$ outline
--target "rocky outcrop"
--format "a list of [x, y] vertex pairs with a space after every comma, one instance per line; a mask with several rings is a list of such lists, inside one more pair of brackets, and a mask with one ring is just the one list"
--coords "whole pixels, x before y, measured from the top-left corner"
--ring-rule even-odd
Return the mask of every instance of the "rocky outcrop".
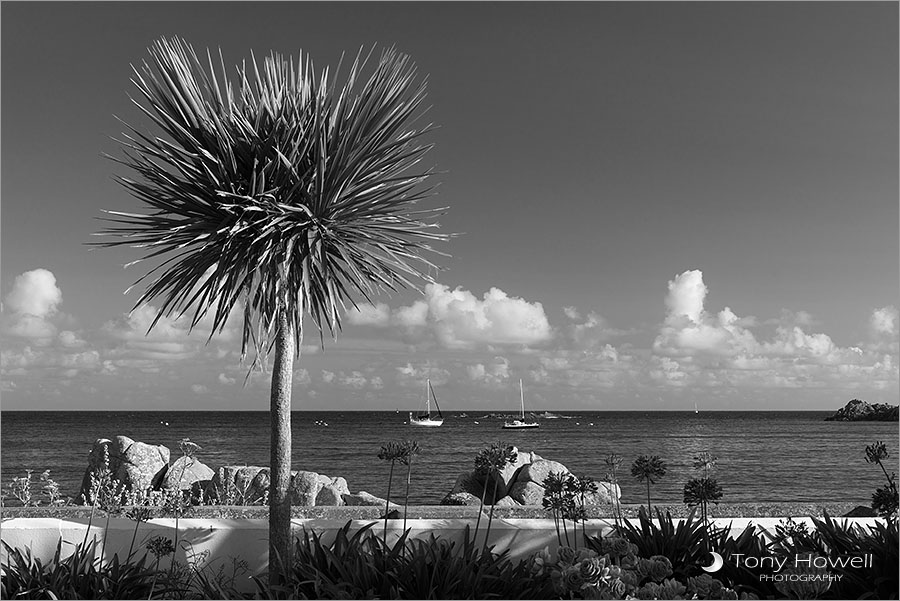
[[[212, 479], [208, 497], [218, 503], [230, 505], [251, 505], [264, 504], [270, 484], [270, 471], [268, 467], [250, 466], [227, 466], [219, 469]], [[292, 471], [292, 475], [289, 496], [293, 506], [339, 506], [344, 504], [342, 495], [350, 493], [347, 481], [342, 477], [332, 477], [308, 471]]]
[[104, 481], [119, 492], [131, 491], [140, 492], [159, 489], [167, 473], [170, 454], [168, 447], [160, 445], [152, 445], [137, 441], [125, 436], [117, 436], [113, 439], [97, 439], [89, 454], [88, 466], [83, 478], [80, 496], [85, 502], [92, 502], [91, 489], [92, 476], [97, 481]]
[[441, 501], [441, 505], [480, 505], [483, 495], [485, 505], [493, 505], [509, 495], [510, 487], [521, 470], [534, 462], [543, 460], [540, 456], [532, 452], [519, 452], [516, 448], [516, 460], [506, 465], [503, 469], [496, 473], [480, 473], [474, 469], [460, 473], [450, 491]]
[[168, 469], [162, 484], [163, 489], [191, 490], [198, 487], [205, 490], [213, 478], [215, 473], [211, 468], [194, 457], [181, 456]]
[[[571, 472], [559, 462], [544, 459], [534, 452], [526, 453], [517, 451], [517, 459], [513, 464], [509, 464], [494, 477], [488, 476], [472, 471], [464, 472], [459, 475], [452, 489], [441, 501], [441, 505], [480, 505], [483, 493], [485, 505], [509, 506], [526, 505], [541, 505], [545, 494], [543, 482], [551, 472], [567, 474]], [[606, 482], [597, 482], [599, 491], [585, 495], [585, 505], [610, 504], [620, 496], [619, 486]], [[497, 486], [497, 495], [493, 495], [495, 482]]]
[[[380, 498], [370, 494], [364, 490], [357, 493], [347, 494], [341, 495], [345, 506], [376, 506], [385, 507], [386, 499]], [[399, 509], [401, 506], [395, 503], [391, 502], [388, 509]]]
[[900, 416], [900, 406], [896, 406], [883, 403], [870, 404], [864, 401], [857, 399], [853, 399], [831, 416], [826, 418], [825, 421], [898, 421], [898, 416]]

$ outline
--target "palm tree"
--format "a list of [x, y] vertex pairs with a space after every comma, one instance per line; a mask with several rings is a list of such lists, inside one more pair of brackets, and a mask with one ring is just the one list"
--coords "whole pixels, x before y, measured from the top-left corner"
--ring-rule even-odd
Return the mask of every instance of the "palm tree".
[[[157, 298], [162, 302], [151, 328], [163, 317], [189, 315], [192, 328], [209, 315], [212, 326], [210, 337], [222, 331], [231, 312], [243, 312], [242, 359], [253, 350], [252, 368], [263, 367], [270, 352], [274, 351], [271, 397], [270, 565], [290, 566], [291, 380], [294, 357], [299, 357], [305, 316], [311, 318], [323, 344], [325, 327], [336, 337], [341, 325], [341, 312], [357, 295], [368, 302], [376, 291], [413, 287], [435, 266], [424, 257], [432, 242], [447, 239], [434, 220], [441, 209], [423, 210], [413, 206], [433, 191], [423, 185], [433, 171], [416, 167], [431, 146], [420, 141], [433, 126], [413, 127], [422, 114], [425, 89], [410, 58], [390, 48], [378, 57], [357, 55], [341, 85], [326, 70], [317, 74], [310, 60], [271, 53], [260, 65], [254, 57], [238, 66], [236, 84], [229, 80], [220, 51], [216, 68], [209, 50], [202, 59], [181, 39], [157, 40], [150, 49], [150, 61], [132, 70], [139, 96], [135, 103], [160, 131], [146, 133], [128, 125], [121, 143], [125, 158], [112, 158], [138, 175], [116, 179], [150, 211], [145, 214], [107, 211], [113, 224], [99, 234], [115, 236], [101, 246], [126, 245], [144, 249], [144, 259], [166, 259], [135, 282], [147, 284], [135, 307]], [[277, 569], [270, 569], [270, 580], [278, 582]]]
[[647, 486], [648, 506], [648, 517], [652, 517], [652, 512], [650, 496], [650, 485], [655, 483], [666, 474], [667, 468], [664, 461], [658, 455], [649, 456], [645, 455], [641, 455], [636, 458], [631, 468], [631, 473], [634, 478], [640, 482], [646, 481]]

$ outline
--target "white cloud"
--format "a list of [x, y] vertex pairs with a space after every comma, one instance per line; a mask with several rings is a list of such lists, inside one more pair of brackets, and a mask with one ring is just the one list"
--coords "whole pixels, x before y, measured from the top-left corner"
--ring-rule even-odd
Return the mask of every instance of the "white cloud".
[[541, 303], [528, 303], [525, 299], [510, 297], [500, 289], [492, 288], [479, 300], [470, 292], [457, 288], [451, 291], [448, 287], [431, 283], [426, 289], [426, 297], [429, 308], [429, 319], [442, 346], [449, 348], [468, 348], [481, 345], [500, 345], [509, 344], [532, 345], [549, 340], [551, 336], [550, 327]]
[[339, 385], [359, 390], [365, 388], [367, 383], [367, 379], [360, 371], [354, 371], [349, 374], [344, 374], [343, 372], [339, 375], [338, 380]]
[[501, 385], [507, 382], [510, 377], [510, 362], [504, 357], [497, 356], [492, 362], [486, 364], [480, 363], [466, 366], [466, 370], [470, 379], [474, 381], [492, 385]]
[[390, 321], [390, 309], [387, 304], [383, 303], [372, 304], [364, 303], [355, 308], [348, 310], [346, 317], [348, 322], [352, 325], [361, 325], [384, 326], [388, 325]]
[[12, 291], [5, 297], [5, 308], [14, 313], [31, 315], [37, 317], [46, 317], [56, 312], [58, 306], [62, 301], [62, 292], [56, 284], [56, 279], [53, 273], [45, 269], [36, 269], [22, 274], [16, 277]]
[[[881, 354], [886, 345], [872, 345], [864, 349], [857, 346], [841, 347], [828, 334], [807, 332], [804, 328], [816, 322], [808, 312], [783, 310], [780, 318], [764, 323], [779, 324], [770, 340], [759, 340], [750, 329], [756, 325], [756, 318], [740, 318], [728, 307], [714, 315], [705, 311], [704, 302], [708, 290], [699, 271], [687, 271], [670, 282], [666, 305], [669, 310], [653, 345], [654, 363], [647, 368], [652, 380], [674, 385], [810, 388], [829, 386], [836, 388], [872, 387], [883, 388], [884, 383], [897, 378], [897, 368], [891, 354]], [[871, 323], [873, 331], [885, 331], [895, 327], [889, 308], [873, 313]]]
[[209, 390], [207, 386], [204, 385], [195, 384], [191, 385], [191, 389], [195, 394], [202, 395], [208, 394]]
[[58, 330], [54, 320], [59, 317], [58, 308], [62, 301], [62, 292], [58, 286], [54, 274], [46, 269], [37, 269], [23, 273], [15, 278], [11, 292], [4, 299], [3, 309], [2, 332], [7, 335], [28, 340], [35, 344], [47, 345], [51, 343]]
[[393, 321], [398, 325], [407, 328], [414, 328], [423, 327], [427, 325], [429, 310], [429, 304], [421, 300], [417, 300], [412, 305], [399, 308], [394, 312]]
[[702, 272], [698, 270], [684, 272], [668, 283], [669, 293], [666, 298], [665, 303], [668, 309], [667, 322], [677, 322], [684, 317], [694, 323], [699, 323], [703, 312], [704, 300], [708, 291], [702, 279]]
[[422, 364], [413, 365], [410, 361], [404, 366], [399, 366], [394, 369], [397, 377], [397, 383], [403, 386], [414, 387], [422, 385], [426, 379], [430, 379], [434, 385], [439, 386], [447, 384], [451, 379], [451, 373], [446, 369], [438, 366], [429, 362]]
[[308, 370], [304, 368], [299, 368], [294, 370], [292, 380], [294, 385], [307, 386], [311, 383], [311, 378]]
[[428, 284], [425, 289], [425, 299], [392, 311], [384, 304], [360, 306], [359, 310], [353, 310], [347, 313], [348, 321], [353, 324], [385, 327], [390, 326], [401, 328], [405, 335], [421, 338], [428, 333], [444, 348], [461, 349], [502, 345], [533, 345], [548, 341], [553, 335], [543, 308], [540, 302], [532, 303], [520, 298], [511, 297], [500, 289], [492, 288], [480, 299], [470, 292], [459, 287], [453, 290], [441, 284]]
[[217, 378], [220, 384], [229, 386], [236, 384], [236, 379], [228, 376], [224, 373], [219, 373]]
[[159, 311], [152, 304], [145, 304], [134, 309], [131, 313], [105, 323], [101, 328], [101, 333], [116, 345], [113, 350], [114, 358], [167, 361], [179, 361], [194, 357], [203, 352], [221, 358], [223, 349], [215, 345], [233, 343], [238, 336], [239, 318], [234, 312], [229, 318], [224, 329], [213, 337], [214, 345], [206, 345], [212, 326], [212, 317], [207, 315], [191, 330], [189, 316], [177, 318], [162, 316], [150, 330]]
[[567, 306], [563, 308], [564, 315], [572, 320], [581, 320], [581, 315], [575, 306]]
[[874, 310], [870, 318], [870, 328], [875, 335], [885, 335], [892, 336], [898, 334], [898, 309], [893, 305]]

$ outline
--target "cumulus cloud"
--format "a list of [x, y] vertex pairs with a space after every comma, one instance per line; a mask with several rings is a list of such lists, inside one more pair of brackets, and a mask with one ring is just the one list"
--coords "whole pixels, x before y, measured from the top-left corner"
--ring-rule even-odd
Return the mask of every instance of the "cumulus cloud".
[[[159, 311], [150, 303], [138, 307], [128, 314], [107, 322], [101, 328], [102, 334], [115, 345], [112, 351], [116, 360], [129, 359], [165, 361], [178, 361], [194, 357], [205, 349], [211, 330], [211, 316], [206, 316], [192, 331], [188, 316], [177, 318], [162, 316], [150, 330]], [[216, 343], [226, 343], [235, 341], [239, 327], [237, 314], [232, 314], [222, 332], [215, 335], [213, 339]], [[209, 348], [211, 354], [221, 354], [224, 349], [218, 348]]]
[[668, 309], [667, 322], [678, 322], [684, 318], [694, 323], [699, 323], [704, 309], [704, 301], [708, 290], [703, 281], [701, 270], [693, 270], [684, 272], [673, 280], [669, 281], [668, 288], [669, 292], [664, 303]]
[[390, 309], [386, 303], [378, 303], [374, 305], [370, 304], [360, 304], [358, 307], [347, 312], [347, 322], [353, 325], [361, 325], [384, 326], [389, 325], [391, 314]]
[[191, 385], [191, 389], [195, 394], [202, 395], [208, 394], [209, 390], [207, 386], [198, 384]]
[[697, 270], [683, 272], [669, 283], [665, 304], [668, 310], [664, 323], [654, 343], [654, 351], [659, 354], [673, 356], [687, 356], [699, 353], [730, 356], [746, 352], [756, 352], [758, 344], [754, 336], [730, 308], [726, 307], [716, 315], [710, 315], [705, 311], [704, 304], [708, 289], [703, 280], [702, 272]]
[[230, 377], [224, 373], [219, 373], [217, 378], [220, 384], [228, 386], [236, 384], [236, 378]]
[[[873, 387], [879, 389], [897, 378], [897, 366], [891, 354], [883, 354], [884, 345], [841, 347], [827, 334], [805, 330], [816, 321], [805, 311], [783, 311], [779, 318], [764, 323], [777, 325], [773, 336], [761, 341], [750, 329], [757, 324], [754, 318], [740, 318], [728, 307], [715, 314], [709, 313], [704, 306], [708, 290], [699, 270], [683, 272], [669, 283], [669, 291], [665, 301], [668, 312], [653, 345], [654, 356], [648, 372], [652, 380], [672, 386], [745, 386], [790, 388], [831, 386], [836, 388]], [[896, 327], [896, 314], [889, 307], [873, 312], [870, 324], [874, 332], [888, 332]]]
[[20, 274], [14, 281], [12, 290], [5, 297], [3, 307], [3, 332], [7, 335], [27, 339], [36, 344], [49, 344], [56, 335], [58, 329], [53, 320], [58, 315], [58, 308], [62, 301], [62, 292], [53, 273], [45, 269], [36, 269]]
[[431, 335], [442, 347], [452, 349], [469, 349], [479, 347], [507, 345], [535, 345], [549, 340], [552, 336], [551, 328], [541, 303], [510, 296], [499, 288], [492, 288], [479, 299], [471, 292], [458, 287], [452, 290], [444, 285], [433, 283], [425, 287], [425, 299], [392, 311], [386, 304], [364, 305], [347, 312], [348, 323], [380, 327], [392, 326], [400, 328], [408, 335], [426, 336]]
[[637, 329], [625, 330], [611, 327], [606, 319], [595, 311], [589, 311], [584, 318], [582, 312], [572, 306], [562, 309], [569, 322], [561, 330], [563, 335], [558, 337], [561, 345], [567, 348], [573, 348], [581, 350], [588, 350], [598, 348], [608, 343], [608, 341], [635, 333]]
[[430, 379], [434, 385], [446, 385], [451, 379], [451, 371], [430, 362], [415, 364], [408, 362], [405, 366], [399, 366], [395, 368], [396, 382], [402, 386], [413, 387], [420, 386], [426, 379]]
[[493, 361], [486, 364], [480, 363], [465, 366], [468, 375], [471, 380], [491, 385], [501, 385], [507, 382], [510, 377], [510, 362], [504, 357], [497, 356]]
[[492, 288], [479, 300], [470, 292], [457, 288], [451, 291], [448, 287], [432, 283], [426, 291], [430, 312], [439, 341], [448, 348], [466, 348], [481, 344], [493, 345], [512, 344], [531, 345], [547, 341], [551, 336], [551, 330], [541, 303], [530, 303], [520, 298], [510, 297], [500, 289]]
[[891, 305], [874, 310], [870, 318], [870, 327], [872, 332], [877, 336], [887, 335], [892, 336], [898, 334], [898, 310], [895, 306]]
[[31, 315], [38, 317], [46, 317], [56, 312], [58, 306], [62, 301], [62, 292], [56, 284], [56, 279], [53, 273], [45, 269], [36, 269], [22, 274], [16, 277], [12, 291], [5, 297], [5, 307], [14, 313]]

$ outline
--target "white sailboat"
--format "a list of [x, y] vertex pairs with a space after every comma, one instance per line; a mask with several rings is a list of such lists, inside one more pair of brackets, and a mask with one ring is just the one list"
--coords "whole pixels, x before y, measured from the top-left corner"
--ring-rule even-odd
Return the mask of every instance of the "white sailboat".
[[538, 428], [539, 424], [536, 422], [525, 422], [524, 399], [524, 392], [522, 380], [520, 378], [520, 390], [521, 412], [520, 419], [516, 419], [512, 421], [506, 421], [503, 426], [503, 429], [525, 429]]
[[[418, 415], [414, 416], [412, 412], [409, 413], [409, 425], [429, 427], [440, 427], [443, 423], [443, 417], [429, 380], [426, 380], [425, 403], [425, 412]], [[431, 404], [430, 402], [433, 397], [437, 410], [437, 416], [433, 417], [431, 413]]]
[[699, 411], [698, 406], [696, 400], [694, 403], [694, 412], [695, 414], [699, 414]]

